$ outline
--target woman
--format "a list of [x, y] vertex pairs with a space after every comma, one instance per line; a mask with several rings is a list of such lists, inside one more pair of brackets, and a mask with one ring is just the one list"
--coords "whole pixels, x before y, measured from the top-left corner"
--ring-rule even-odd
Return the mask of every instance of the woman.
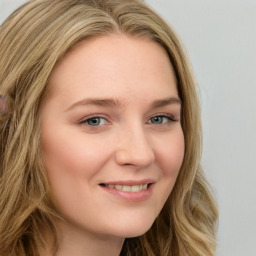
[[1, 115], [0, 162], [1, 169], [0, 200], [0, 256], [61, 255], [176, 255], [215, 255], [215, 244], [217, 209], [206, 181], [200, 169], [201, 147], [201, 134], [200, 113], [195, 83], [178, 39], [165, 22], [142, 2], [138, 0], [34, 0], [24, 5], [7, 19], [0, 29], [0, 74], [1, 94], [8, 95], [9, 114]]

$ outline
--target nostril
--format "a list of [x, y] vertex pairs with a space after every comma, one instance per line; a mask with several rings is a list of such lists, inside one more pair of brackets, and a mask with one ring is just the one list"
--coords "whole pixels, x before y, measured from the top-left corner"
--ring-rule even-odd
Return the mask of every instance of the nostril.
[[136, 166], [142, 168], [144, 168], [150, 165], [155, 161], [155, 157], [154, 153], [151, 149], [147, 150], [143, 149], [139, 150], [135, 148], [127, 149], [121, 149], [117, 151], [115, 157], [116, 161], [119, 165], [126, 166]]

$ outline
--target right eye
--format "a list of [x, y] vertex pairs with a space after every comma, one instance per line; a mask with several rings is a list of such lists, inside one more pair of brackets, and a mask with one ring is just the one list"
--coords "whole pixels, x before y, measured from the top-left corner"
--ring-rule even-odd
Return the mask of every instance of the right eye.
[[96, 117], [91, 117], [81, 121], [80, 124], [85, 124], [90, 126], [94, 126], [95, 127], [103, 125], [108, 123], [108, 122], [105, 118], [101, 117], [100, 117], [94, 116]]

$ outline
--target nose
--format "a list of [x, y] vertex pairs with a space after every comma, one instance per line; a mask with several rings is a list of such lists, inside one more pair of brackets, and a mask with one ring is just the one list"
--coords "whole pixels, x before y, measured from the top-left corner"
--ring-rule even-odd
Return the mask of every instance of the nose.
[[118, 144], [118, 148], [115, 155], [115, 158], [118, 165], [130, 165], [134, 166], [138, 168], [143, 168], [147, 167], [152, 164], [155, 160], [155, 154], [153, 148], [142, 129], [134, 129], [133, 131], [131, 130], [126, 131], [128, 132], [123, 132], [120, 139]]

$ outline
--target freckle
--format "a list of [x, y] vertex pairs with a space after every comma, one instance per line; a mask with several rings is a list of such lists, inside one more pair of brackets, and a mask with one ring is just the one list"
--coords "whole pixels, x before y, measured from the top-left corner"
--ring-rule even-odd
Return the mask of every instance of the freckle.
[[2, 95], [0, 95], [0, 114], [2, 114], [6, 113], [8, 109], [7, 102], [4, 96]]

